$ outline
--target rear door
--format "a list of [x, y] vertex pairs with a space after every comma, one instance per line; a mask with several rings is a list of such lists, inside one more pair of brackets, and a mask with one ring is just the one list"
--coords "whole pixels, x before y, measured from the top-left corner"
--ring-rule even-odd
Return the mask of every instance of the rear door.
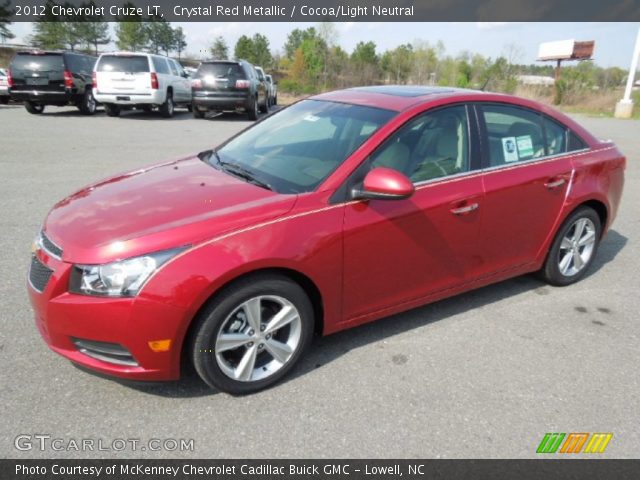
[[482, 255], [485, 275], [524, 266], [534, 261], [559, 217], [572, 176], [572, 161], [566, 156], [566, 148], [553, 139], [551, 128], [545, 125], [545, 117], [539, 112], [516, 106], [504, 104], [486, 104], [477, 106], [485, 145], [484, 168], [485, 205], [481, 229]]
[[64, 75], [65, 65], [62, 53], [29, 53], [18, 53], [14, 58], [11, 64], [11, 68], [13, 80], [13, 85], [12, 90], [17, 91], [31, 90], [44, 91], [64, 91], [65, 87], [64, 82]]
[[172, 76], [172, 83], [176, 98], [179, 102], [188, 102], [191, 97], [191, 89], [189, 80], [185, 77], [183, 68], [179, 63], [172, 59], [168, 59]]
[[112, 54], [114, 55], [102, 55], [96, 65], [96, 74], [99, 93], [108, 94], [151, 94], [151, 80], [149, 58], [145, 55]]

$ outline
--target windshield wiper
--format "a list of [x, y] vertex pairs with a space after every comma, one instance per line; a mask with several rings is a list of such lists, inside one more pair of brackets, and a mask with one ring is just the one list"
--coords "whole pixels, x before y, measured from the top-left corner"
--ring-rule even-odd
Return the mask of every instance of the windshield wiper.
[[[198, 154], [200, 160], [218, 168], [230, 174], [245, 180], [260, 187], [273, 191], [273, 187], [269, 184], [259, 179], [249, 170], [236, 163], [223, 161], [216, 150], [207, 150]], [[212, 157], [215, 158], [215, 164], [211, 161]]]

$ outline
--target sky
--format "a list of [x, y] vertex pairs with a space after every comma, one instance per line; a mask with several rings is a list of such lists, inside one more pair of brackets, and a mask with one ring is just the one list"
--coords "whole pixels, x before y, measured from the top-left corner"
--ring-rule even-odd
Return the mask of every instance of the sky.
[[[591, 23], [563, 23], [559, 22], [533, 23], [480, 22], [470, 23], [420, 23], [392, 22], [382, 23], [360, 22], [335, 22], [336, 43], [349, 52], [361, 41], [375, 41], [379, 53], [405, 43], [412, 43], [417, 40], [434, 44], [441, 40], [445, 46], [445, 53], [453, 55], [466, 51], [493, 58], [514, 50], [511, 46], [515, 46], [520, 55], [514, 61], [525, 64], [535, 63], [539, 44], [548, 41], [575, 39], [580, 40], [595, 40], [594, 62], [601, 67], [616, 66], [629, 69], [635, 40], [640, 23], [597, 22]], [[188, 44], [187, 53], [197, 58], [204, 58], [213, 39], [219, 35], [225, 38], [232, 51], [237, 39], [244, 34], [263, 33], [269, 40], [272, 51], [281, 51], [289, 32], [295, 28], [303, 29], [318, 24], [310, 23], [251, 23], [229, 22], [224, 23], [184, 22], [171, 22], [174, 27], [181, 26], [185, 32]], [[10, 28], [16, 35], [15, 43], [22, 43], [31, 32], [31, 23], [13, 23]]]

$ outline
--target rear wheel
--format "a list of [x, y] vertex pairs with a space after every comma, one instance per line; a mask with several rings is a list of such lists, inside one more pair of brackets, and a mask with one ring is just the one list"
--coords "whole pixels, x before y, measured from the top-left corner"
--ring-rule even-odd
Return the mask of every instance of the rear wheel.
[[31, 114], [40, 114], [44, 112], [45, 106], [40, 104], [36, 104], [36, 103], [30, 101], [26, 101], [25, 104], [25, 109]]
[[7, 105], [9, 103], [10, 97], [8, 96], [1, 96], [0, 99], [0, 104]]
[[91, 89], [87, 89], [84, 94], [78, 107], [81, 113], [85, 115], [92, 115], [96, 113], [97, 105]]
[[556, 235], [540, 275], [544, 280], [553, 285], [564, 286], [577, 282], [584, 277], [596, 254], [602, 232], [601, 222], [597, 213], [591, 207], [580, 207], [568, 217]]
[[120, 114], [121, 110], [119, 106], [118, 105], [110, 104], [104, 104], [105, 111], [107, 115], [107, 116], [114, 117], [118, 117]]
[[168, 118], [172, 117], [174, 113], [175, 106], [173, 101], [172, 92], [167, 92], [166, 100], [160, 107], [160, 112], [163, 117]]
[[254, 97], [253, 100], [252, 104], [247, 111], [249, 120], [257, 120], [258, 116], [258, 102], [256, 97]]
[[266, 95], [264, 100], [264, 104], [260, 107], [260, 112], [264, 113], [268, 113], [269, 111], [269, 100], [268, 95]]
[[201, 119], [204, 118], [205, 114], [205, 112], [200, 110], [195, 106], [194, 105], [192, 112], [193, 113], [193, 117], [197, 119]]
[[271, 386], [291, 370], [310, 343], [313, 329], [313, 309], [308, 297], [301, 287], [287, 278], [277, 275], [261, 275], [240, 281], [225, 289], [201, 316], [192, 345], [192, 357], [195, 368], [202, 379], [210, 386], [234, 394], [246, 394]]

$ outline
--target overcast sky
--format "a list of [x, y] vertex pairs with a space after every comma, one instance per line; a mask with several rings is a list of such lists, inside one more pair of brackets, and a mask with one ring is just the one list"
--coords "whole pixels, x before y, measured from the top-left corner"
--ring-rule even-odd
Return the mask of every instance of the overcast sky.
[[[490, 23], [381, 23], [345, 22], [335, 24], [337, 35], [337, 43], [350, 52], [359, 41], [373, 41], [378, 45], [378, 53], [405, 43], [420, 40], [434, 44], [439, 40], [443, 41], [447, 53], [455, 55], [465, 50], [494, 58], [504, 53], [508, 45], [516, 45], [521, 53], [518, 63], [535, 63], [538, 46], [541, 42], [570, 39], [581, 40], [596, 40], [594, 61], [602, 67], [617, 66], [628, 69], [639, 24], [635, 23]], [[199, 58], [206, 54], [206, 49], [217, 35], [221, 35], [226, 39], [232, 51], [236, 41], [243, 34], [261, 33], [267, 36], [273, 51], [281, 51], [289, 31], [295, 28], [307, 28], [315, 23], [205, 23], [197, 22], [185, 23], [173, 22], [173, 26], [182, 26], [187, 36], [188, 53]], [[10, 28], [17, 35], [16, 42], [23, 40], [31, 33], [31, 23], [13, 23]]]

